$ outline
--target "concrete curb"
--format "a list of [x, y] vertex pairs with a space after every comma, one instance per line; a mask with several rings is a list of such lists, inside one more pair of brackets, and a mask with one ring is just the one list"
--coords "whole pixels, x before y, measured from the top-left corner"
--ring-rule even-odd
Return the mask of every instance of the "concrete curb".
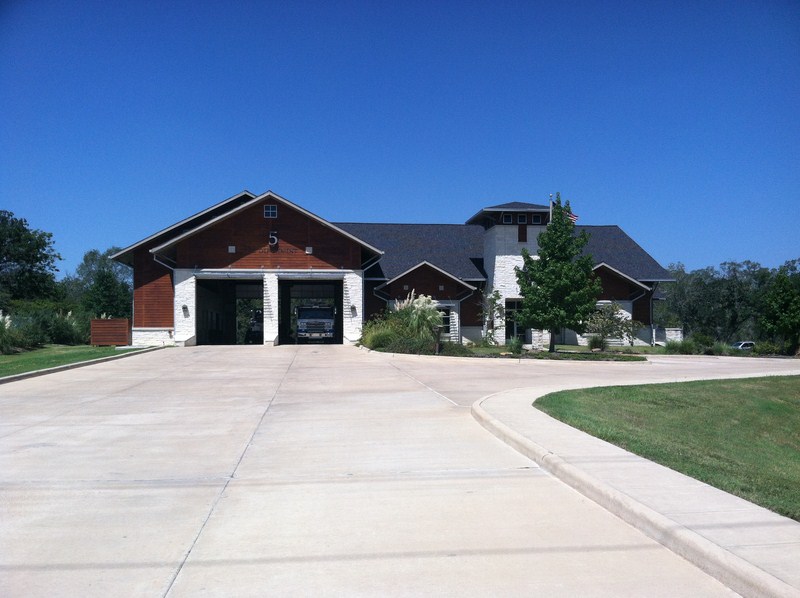
[[701, 569], [741, 595], [756, 597], [799, 597], [800, 593], [793, 587], [691, 530], [648, 507], [568, 462], [539, 444], [517, 432], [489, 414], [481, 404], [497, 395], [490, 395], [472, 403], [471, 414], [481, 425], [499, 439], [535, 462], [542, 468], [590, 499]]
[[161, 346], [151, 347], [110, 356], [87, 361], [77, 362], [40, 370], [31, 371], [4, 377], [0, 377], [0, 385], [26, 379], [45, 375], [82, 367], [142, 354], [165, 348]]

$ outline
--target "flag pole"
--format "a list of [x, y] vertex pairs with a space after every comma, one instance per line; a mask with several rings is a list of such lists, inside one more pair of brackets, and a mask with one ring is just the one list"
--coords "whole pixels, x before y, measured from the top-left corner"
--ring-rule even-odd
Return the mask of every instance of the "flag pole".
[[550, 196], [549, 207], [549, 217], [548, 224], [552, 221], [553, 205], [553, 195], [551, 192]]

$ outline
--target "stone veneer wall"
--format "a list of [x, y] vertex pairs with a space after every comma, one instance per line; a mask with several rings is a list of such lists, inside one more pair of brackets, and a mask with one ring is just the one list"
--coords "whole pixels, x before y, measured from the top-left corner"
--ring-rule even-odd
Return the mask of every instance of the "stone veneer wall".
[[360, 339], [362, 332], [364, 313], [364, 295], [363, 272], [359, 271], [349, 271], [345, 273], [343, 284], [343, 342], [346, 344], [354, 344]]
[[132, 346], [139, 347], [166, 346], [174, 346], [175, 344], [172, 328], [132, 328]]
[[196, 344], [196, 278], [190, 269], [175, 269], [174, 274], [174, 303], [175, 343], [179, 346], [191, 346]]
[[278, 327], [279, 318], [278, 297], [278, 275], [275, 273], [265, 273], [264, 278], [263, 305], [263, 343], [266, 345], [274, 345], [278, 343], [279, 328]]

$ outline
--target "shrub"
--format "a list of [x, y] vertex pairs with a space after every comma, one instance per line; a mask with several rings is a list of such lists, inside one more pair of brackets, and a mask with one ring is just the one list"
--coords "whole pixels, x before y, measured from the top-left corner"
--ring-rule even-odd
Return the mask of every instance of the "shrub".
[[733, 351], [733, 349], [724, 343], [720, 342], [715, 342], [705, 353], [718, 356], [731, 355]]
[[688, 340], [694, 344], [694, 352], [697, 353], [712, 354], [711, 351], [716, 341], [711, 336], [700, 333], [695, 333]]
[[778, 344], [768, 341], [756, 342], [752, 352], [757, 355], [779, 355], [783, 353], [783, 352]]
[[690, 355], [699, 353], [698, 347], [692, 339], [687, 339], [682, 341], [667, 341], [665, 348], [667, 354], [675, 354]]
[[607, 340], [599, 335], [594, 335], [589, 337], [588, 342], [588, 347], [593, 350], [598, 350], [605, 351], [607, 348]]
[[371, 349], [399, 353], [433, 354], [435, 348], [437, 328], [442, 322], [442, 317], [431, 298], [424, 295], [415, 298], [413, 291], [407, 299], [399, 302], [393, 310], [388, 310], [365, 324], [362, 334], [361, 343]]
[[20, 347], [20, 341], [16, 332], [12, 327], [12, 321], [10, 316], [3, 314], [0, 309], [0, 354], [10, 354]]
[[19, 302], [14, 305], [14, 311], [7, 328], [13, 335], [17, 349], [29, 349], [41, 346], [48, 343], [72, 345], [88, 343], [90, 334], [90, 321], [87, 315], [82, 313], [64, 312], [49, 302]]
[[513, 337], [508, 341], [507, 345], [511, 353], [515, 355], [520, 355], [523, 350], [523, 343], [521, 339], [517, 337]]
[[441, 354], [448, 356], [472, 356], [473, 354], [471, 350], [467, 347], [461, 344], [457, 343], [450, 342], [446, 342], [441, 345]]

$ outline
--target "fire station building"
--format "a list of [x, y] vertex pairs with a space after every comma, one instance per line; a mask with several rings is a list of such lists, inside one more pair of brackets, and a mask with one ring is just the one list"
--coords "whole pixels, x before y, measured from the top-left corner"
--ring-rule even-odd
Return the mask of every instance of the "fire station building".
[[[132, 342], [137, 346], [257, 343], [272, 345], [298, 342], [296, 309], [312, 304], [333, 307], [334, 321], [332, 343], [355, 343], [360, 338], [363, 322], [411, 292], [432, 296], [445, 316], [444, 335], [454, 342], [479, 340], [487, 325], [495, 327], [494, 338], [502, 342], [514, 336], [535, 347], [547, 343], [547, 333], [517, 327], [513, 316], [520, 299], [514, 268], [522, 265], [521, 251], [524, 246], [536, 256], [538, 234], [544, 230], [549, 217], [549, 205], [514, 202], [481, 209], [463, 224], [332, 223], [270, 191], [257, 196], [247, 190], [147, 237], [117, 253], [113, 258], [132, 267], [134, 283]], [[576, 226], [591, 234], [586, 251], [591, 254], [604, 289], [599, 302], [616, 301], [629, 316], [649, 326], [639, 334], [645, 343], [653, 339], [651, 330], [653, 301], [659, 282], [671, 280], [669, 273], [617, 226]], [[506, 319], [496, 322], [483, 322], [483, 297], [498, 289], [506, 308]], [[563, 330], [561, 342], [581, 342], [578, 336]]]

